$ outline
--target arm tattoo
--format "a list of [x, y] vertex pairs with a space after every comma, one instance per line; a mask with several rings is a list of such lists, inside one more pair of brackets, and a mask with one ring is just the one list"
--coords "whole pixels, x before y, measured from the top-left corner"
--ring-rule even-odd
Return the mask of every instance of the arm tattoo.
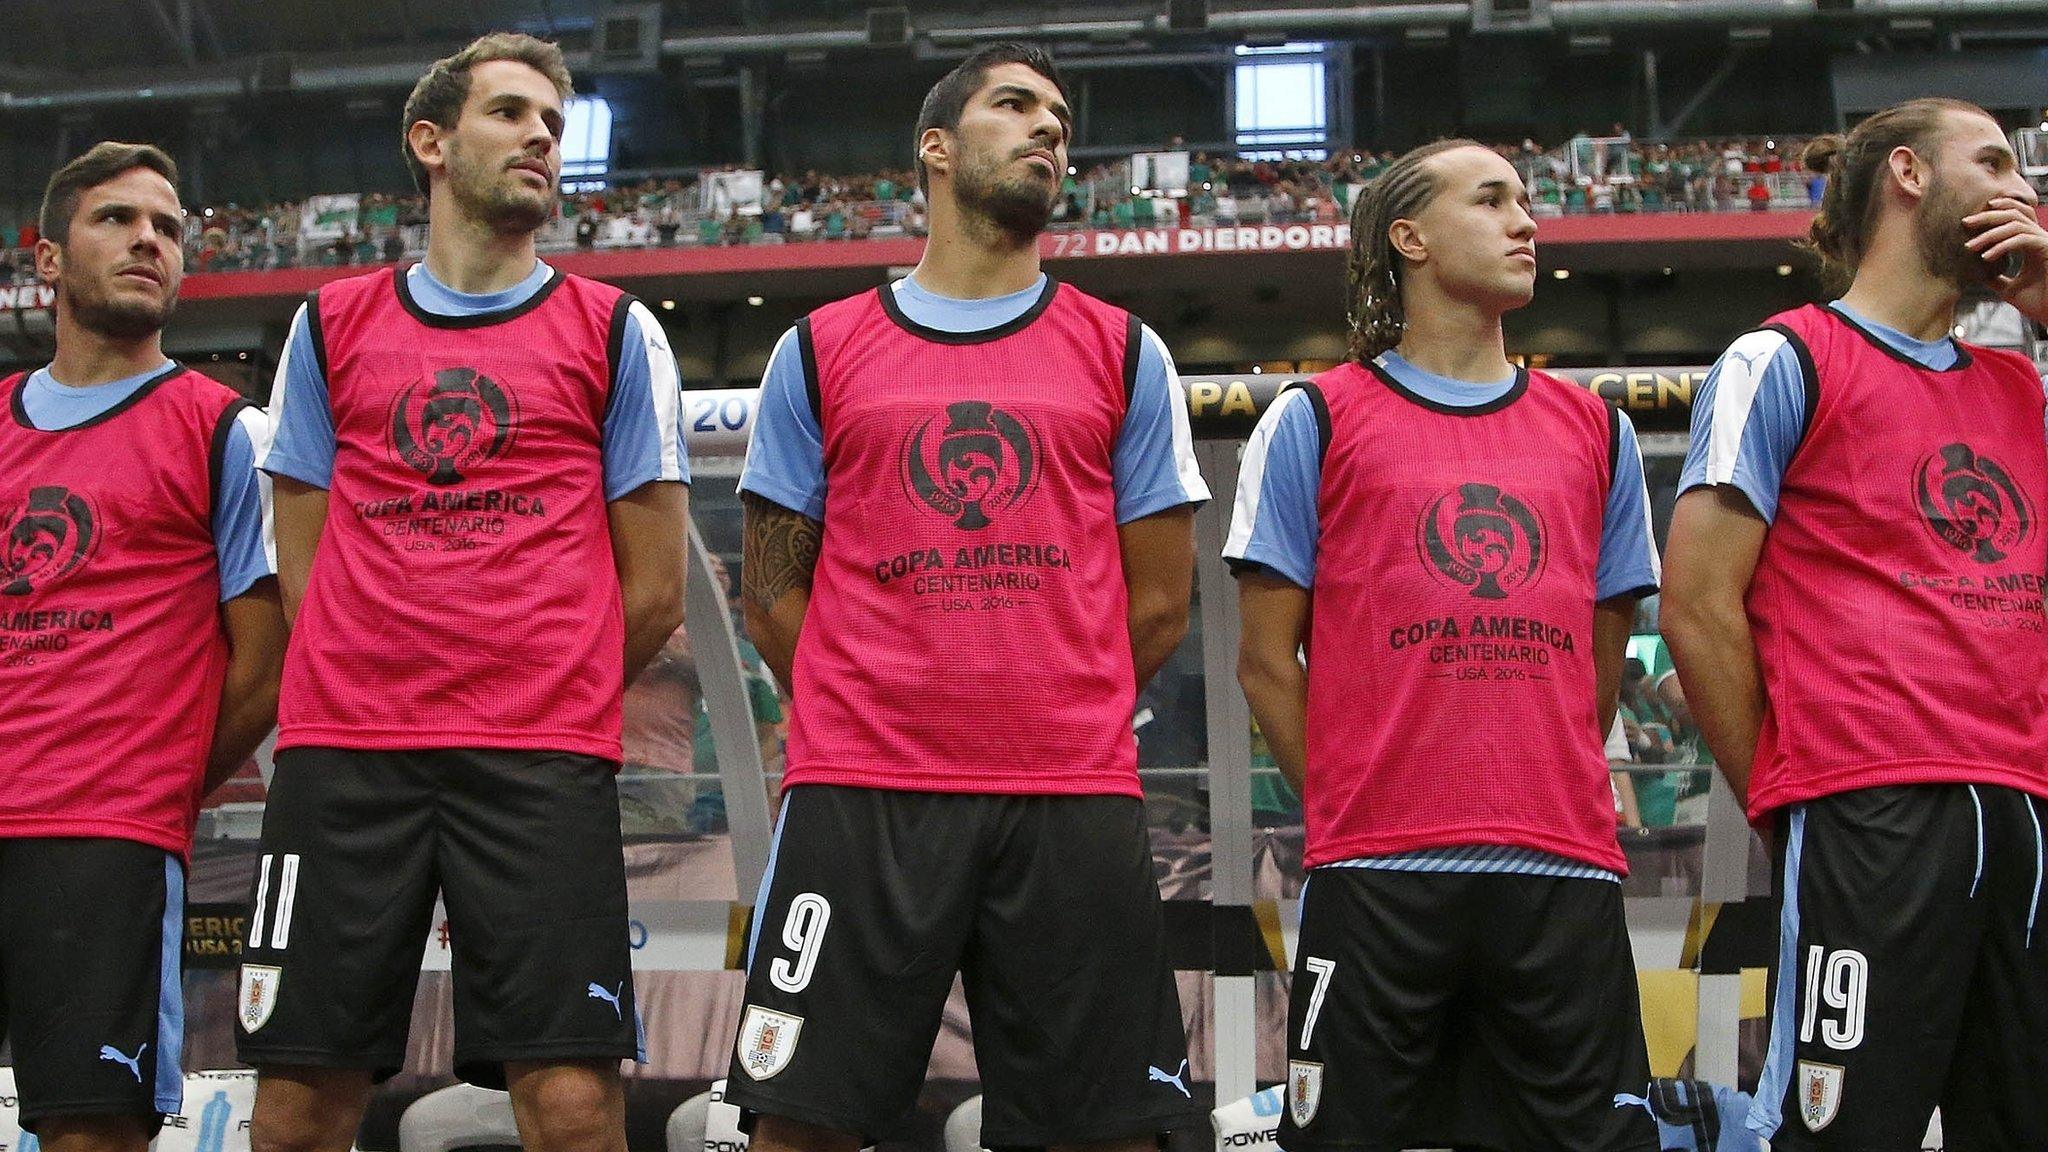
[[801, 588], [808, 593], [820, 552], [823, 524], [748, 492], [742, 494], [744, 512], [742, 585], [745, 598], [764, 611], [770, 611], [785, 593]]

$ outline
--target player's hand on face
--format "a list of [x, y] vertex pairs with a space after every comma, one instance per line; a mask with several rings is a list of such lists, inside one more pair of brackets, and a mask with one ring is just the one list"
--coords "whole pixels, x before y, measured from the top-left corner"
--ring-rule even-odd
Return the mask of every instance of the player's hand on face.
[[[2033, 320], [2048, 324], [2048, 228], [2044, 228], [2033, 205], [2012, 197], [2000, 197], [1992, 200], [1985, 210], [1966, 217], [1963, 223], [1975, 233], [1965, 244], [1999, 272], [1990, 281], [1993, 290]], [[2018, 257], [2017, 274], [2003, 273], [2008, 257]]]

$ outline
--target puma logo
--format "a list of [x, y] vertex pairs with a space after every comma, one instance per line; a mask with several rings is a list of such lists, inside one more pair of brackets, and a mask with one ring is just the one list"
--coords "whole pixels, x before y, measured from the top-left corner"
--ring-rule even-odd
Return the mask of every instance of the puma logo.
[[1170, 1084], [1183, 1093], [1184, 1097], [1193, 1098], [1183, 1078], [1188, 1068], [1188, 1060], [1183, 1058], [1176, 1073], [1170, 1074], [1155, 1066], [1148, 1066], [1148, 1081]]
[[132, 1058], [110, 1045], [103, 1045], [99, 1051], [99, 1060], [118, 1063], [128, 1067], [138, 1083], [143, 1081], [138, 1063], [149, 1045], [145, 1042]]
[[1753, 376], [1757, 373], [1756, 360], [1772, 354], [1775, 350], [1760, 350], [1753, 353], [1745, 354], [1730, 348], [1726, 354], [1727, 358], [1741, 363], [1749, 374]]
[[612, 1005], [616, 1016], [622, 1020], [622, 1009], [620, 1003], [624, 982], [622, 981], [617, 989], [608, 991], [596, 982], [588, 983], [587, 997], [602, 1000]]

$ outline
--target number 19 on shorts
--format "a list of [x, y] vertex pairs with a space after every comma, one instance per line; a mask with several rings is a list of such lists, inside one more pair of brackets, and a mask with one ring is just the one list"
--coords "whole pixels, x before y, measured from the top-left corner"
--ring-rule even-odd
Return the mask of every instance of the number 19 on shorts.
[[1840, 1016], [1818, 1020], [1820, 1038], [1831, 1050], [1846, 1051], [1859, 1047], [1863, 1039], [1869, 980], [1869, 964], [1864, 954], [1854, 949], [1828, 950], [1819, 944], [1808, 948], [1804, 985], [1803, 1008], [1799, 1039], [1802, 1044], [1811, 1044], [1815, 1038], [1818, 1008], [1823, 1003]]

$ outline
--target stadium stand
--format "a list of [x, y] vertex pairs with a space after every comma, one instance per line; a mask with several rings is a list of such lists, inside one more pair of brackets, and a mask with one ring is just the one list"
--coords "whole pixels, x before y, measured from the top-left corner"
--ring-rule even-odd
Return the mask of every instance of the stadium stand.
[[[883, 170], [853, 175], [821, 175], [813, 170], [751, 184], [759, 193], [736, 201], [696, 171], [566, 194], [560, 216], [540, 236], [543, 251], [824, 242], [924, 234], [924, 201], [911, 171]], [[1551, 147], [1528, 141], [1494, 146], [1521, 170], [1539, 217], [1670, 212], [1741, 212], [1763, 209], [1810, 212], [1819, 192], [1814, 177], [1796, 168], [1801, 139], [1772, 137], [1653, 143], [1622, 137], [1581, 136]], [[1355, 193], [1382, 173], [1394, 153], [1339, 147], [1325, 160], [1251, 158], [1198, 152], [1191, 154], [1186, 187], [1169, 190], [1133, 187], [1130, 162], [1097, 164], [1068, 174], [1054, 219], [1054, 229], [1175, 227], [1343, 222]], [[225, 204], [192, 208], [185, 240], [189, 272], [242, 271], [309, 266], [365, 266], [417, 257], [424, 251], [425, 203], [417, 196], [362, 191], [261, 206]], [[15, 246], [0, 258], [26, 278], [33, 224], [14, 227]]]

